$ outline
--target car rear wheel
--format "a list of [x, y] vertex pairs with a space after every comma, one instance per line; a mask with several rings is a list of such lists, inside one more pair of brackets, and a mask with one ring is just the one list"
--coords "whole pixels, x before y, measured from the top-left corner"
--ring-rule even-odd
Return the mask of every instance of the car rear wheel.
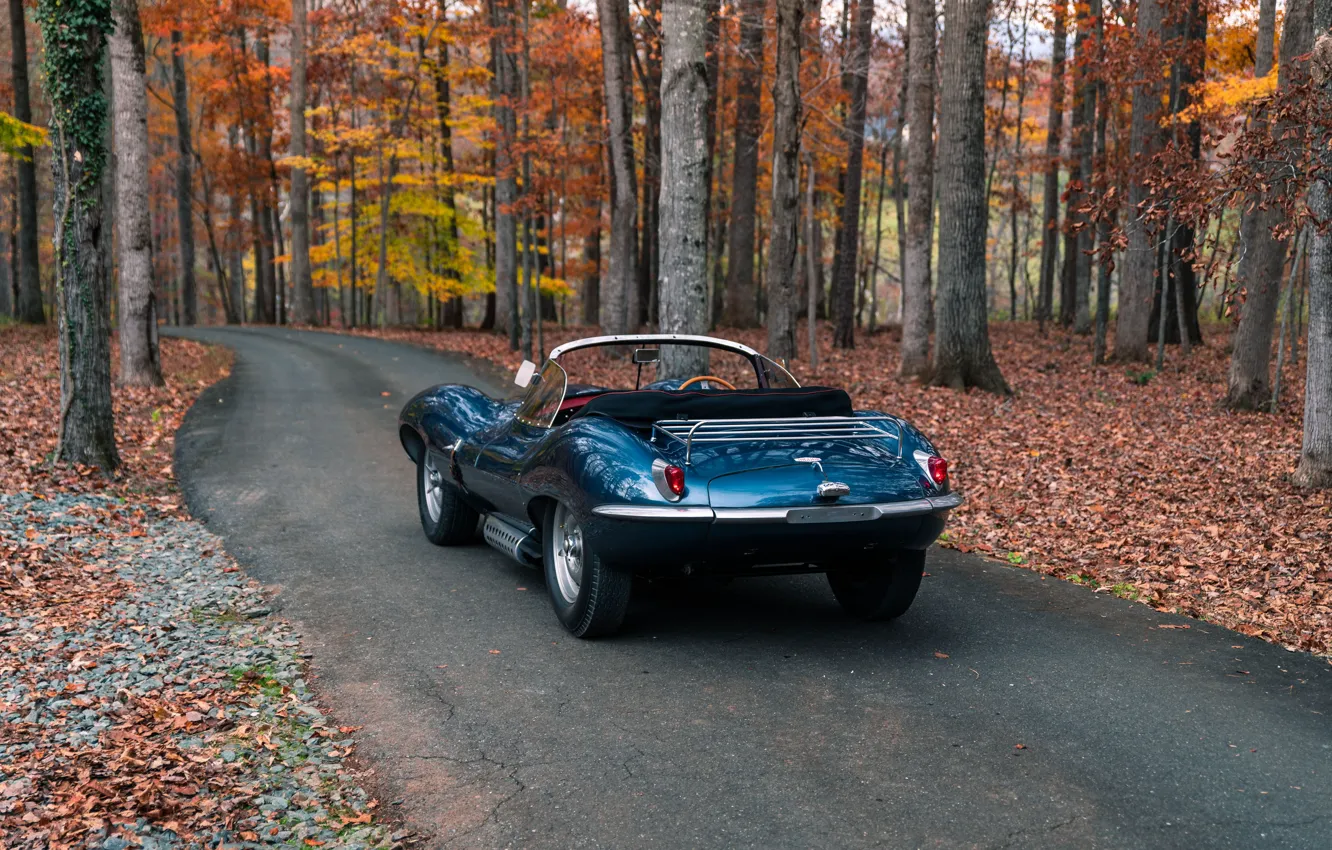
[[469, 542], [473, 537], [479, 517], [478, 512], [465, 502], [459, 489], [451, 482], [446, 480], [429, 451], [423, 451], [418, 464], [418, 504], [422, 526], [426, 537], [437, 545], [457, 545]]
[[898, 550], [892, 563], [845, 569], [829, 570], [827, 576], [832, 591], [845, 611], [858, 618], [873, 621], [889, 620], [900, 616], [908, 610], [916, 597], [923, 575], [925, 559], [925, 550]]
[[620, 628], [628, 607], [633, 580], [632, 573], [610, 566], [596, 554], [573, 512], [562, 503], [558, 503], [546, 513], [543, 532], [544, 562], [547, 588], [557, 617], [569, 632], [578, 638], [589, 638], [611, 634]]

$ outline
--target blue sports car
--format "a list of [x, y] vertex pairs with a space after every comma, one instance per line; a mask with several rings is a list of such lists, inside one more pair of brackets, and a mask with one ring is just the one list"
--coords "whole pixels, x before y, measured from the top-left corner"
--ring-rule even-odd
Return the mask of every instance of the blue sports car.
[[[420, 519], [427, 538], [440, 546], [471, 542], [481, 521], [484, 540], [524, 564], [543, 569], [555, 614], [573, 635], [586, 638], [615, 632], [623, 623], [635, 575], [741, 576], [824, 572], [839, 603], [854, 617], [894, 619], [910, 608], [921, 582], [927, 547], [940, 535], [950, 510], [963, 500], [950, 486], [947, 463], [924, 435], [897, 416], [854, 409], [846, 391], [800, 385], [784, 367], [742, 344], [703, 336], [648, 334], [586, 338], [556, 347], [542, 367], [525, 361], [514, 380], [526, 393], [517, 401], [496, 400], [467, 385], [440, 385], [421, 392], [404, 407], [399, 418], [400, 441], [416, 467]], [[635, 373], [634, 387], [574, 382]], [[702, 365], [703, 374], [679, 378], [680, 363]]]

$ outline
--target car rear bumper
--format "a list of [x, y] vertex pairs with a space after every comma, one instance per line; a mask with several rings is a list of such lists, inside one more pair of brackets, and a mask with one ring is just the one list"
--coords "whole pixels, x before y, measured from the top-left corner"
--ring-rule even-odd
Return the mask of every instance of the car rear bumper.
[[957, 493], [908, 501], [867, 505], [731, 509], [667, 506], [600, 506], [593, 508], [585, 529], [601, 556], [641, 572], [661, 574], [695, 572], [736, 575], [830, 569], [851, 564], [870, 565], [894, 549], [925, 549], [942, 533], [949, 511], [963, 501]]
[[600, 505], [591, 509], [594, 515], [607, 518], [650, 522], [711, 521], [716, 523], [789, 524], [819, 525], [823, 524], [872, 521], [887, 517], [907, 517], [933, 514], [959, 506], [964, 499], [957, 492], [906, 501], [864, 505], [837, 505], [806, 507], [714, 508], [701, 506], [615, 505]]

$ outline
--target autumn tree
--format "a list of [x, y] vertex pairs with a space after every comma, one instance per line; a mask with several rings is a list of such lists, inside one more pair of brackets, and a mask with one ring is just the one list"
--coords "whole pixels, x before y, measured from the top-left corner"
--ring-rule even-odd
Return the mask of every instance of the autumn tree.
[[1037, 318], [1042, 327], [1053, 318], [1054, 283], [1060, 233], [1058, 222], [1060, 187], [1060, 140], [1063, 126], [1067, 13], [1067, 0], [1054, 0], [1050, 81], [1050, 101], [1046, 140], [1043, 191], [1043, 212], [1041, 230], [1041, 255], [1039, 276]]
[[[39, 275], [38, 256], [37, 179], [32, 144], [21, 146], [16, 157], [18, 220], [18, 267], [12, 270], [18, 281], [15, 316], [22, 321], [34, 324], [45, 323]], [[9, 11], [11, 42], [11, 83], [13, 90], [14, 118], [29, 125], [33, 120], [29, 93], [25, 8], [24, 0], [9, 0]]]
[[772, 91], [774, 108], [771, 239], [766, 277], [768, 284], [768, 353], [771, 357], [790, 360], [796, 356], [796, 342], [798, 238], [800, 222], [800, 190], [801, 108], [799, 72], [804, 11], [801, 0], [776, 0], [777, 43], [776, 48], [776, 77]]
[[[1313, 229], [1309, 263], [1309, 320], [1303, 441], [1294, 480], [1300, 486], [1325, 488], [1332, 487], [1332, 233], [1325, 226]], [[1332, 18], [1332, 4], [1316, 0], [1313, 4], [1313, 31], [1318, 36], [1313, 46], [1310, 65], [1315, 94], [1325, 103], [1332, 102]], [[1315, 155], [1318, 171], [1308, 190], [1308, 203], [1311, 214], [1320, 222], [1332, 222], [1332, 154], [1325, 143], [1317, 147]], [[1329, 128], [1323, 128], [1323, 139]]]
[[736, 327], [752, 327], [758, 323], [754, 286], [755, 212], [757, 198], [760, 133], [760, 98], [763, 67], [764, 17], [764, 0], [741, 0], [741, 9], [739, 54], [736, 58], [739, 66], [735, 117], [734, 158], [728, 255], [729, 259], [725, 292], [726, 323]]
[[115, 191], [118, 238], [118, 315], [120, 362], [119, 382], [128, 385], [162, 385], [152, 261], [152, 242], [149, 195], [149, 156], [145, 50], [137, 0], [114, 0], [115, 26], [108, 39], [114, 97]]
[[910, 132], [907, 148], [907, 230], [904, 247], [902, 295], [903, 317], [901, 357], [897, 375], [903, 378], [924, 378], [929, 371], [929, 336], [931, 309], [931, 274], [934, 222], [934, 143], [936, 27], [935, 0], [908, 0], [907, 122]]
[[309, 192], [305, 167], [303, 161], [306, 155], [305, 123], [307, 51], [306, 47], [307, 25], [306, 0], [292, 0], [291, 53], [292, 59], [290, 105], [291, 140], [289, 153], [298, 161], [291, 167], [291, 198], [290, 202], [293, 300], [292, 320], [297, 324], [312, 324], [314, 320], [314, 309], [309, 252]]
[[609, 134], [610, 234], [606, 273], [600, 282], [601, 320], [603, 331], [612, 334], [627, 332], [637, 321], [631, 322], [628, 312], [630, 288], [635, 285], [637, 200], [629, 52], [632, 48], [627, 0], [598, 0], [607, 123]]
[[1146, 205], [1151, 201], [1150, 187], [1143, 178], [1154, 156], [1162, 149], [1164, 138], [1160, 125], [1163, 91], [1162, 31], [1165, 14], [1165, 0], [1142, 0], [1138, 8], [1136, 40], [1139, 74], [1133, 94], [1130, 134], [1131, 177], [1124, 231], [1127, 239], [1121, 280], [1116, 330], [1115, 357], [1124, 360], [1147, 360], [1149, 356], [1150, 319], [1156, 288], [1158, 267], [1158, 235]]
[[831, 294], [834, 325], [834, 345], [841, 348], [854, 348], [855, 293], [864, 153], [864, 142], [870, 54], [873, 35], [872, 27], [874, 12], [873, 0], [857, 0], [847, 63], [847, 85], [850, 102], [844, 133], [847, 150], [842, 204], [838, 230], [837, 263], [834, 269]]
[[1010, 393], [992, 353], [989, 340], [986, 292], [986, 239], [988, 204], [985, 194], [985, 68], [989, 0], [946, 0], [944, 11], [944, 32], [940, 48], [943, 58], [940, 81], [938, 176], [939, 182], [939, 284], [936, 308], [936, 332], [933, 359], [933, 383], [959, 389], [974, 386], [996, 393]]
[[115, 28], [110, 5], [102, 0], [40, 0], [36, 11], [45, 44], [44, 66], [51, 112], [55, 266], [60, 332], [61, 391], [57, 459], [99, 467], [108, 474], [119, 465], [111, 401], [109, 328], [105, 321], [106, 269], [101, 253], [104, 220], [101, 180], [107, 160], [105, 137], [107, 107], [102, 75], [107, 35]]
[[[1247, 196], [1241, 215], [1240, 240], [1244, 247], [1239, 260], [1238, 285], [1244, 288], [1245, 295], [1240, 308], [1240, 320], [1233, 339], [1225, 405], [1233, 409], [1266, 409], [1271, 399], [1270, 374], [1273, 333], [1288, 242], [1277, 231], [1286, 219], [1286, 211], [1279, 201], [1281, 186], [1272, 186]], [[1307, 53], [1312, 42], [1311, 22], [1312, 0], [1288, 0], [1283, 21], [1278, 77], [1278, 89], [1289, 85], [1297, 57]], [[1263, 0], [1260, 10], [1254, 73], [1257, 78], [1266, 77], [1272, 70], [1275, 11], [1273, 0]], [[1262, 114], [1253, 117], [1252, 132], [1263, 132], [1268, 124]], [[1273, 127], [1274, 134], [1282, 132], [1280, 127]]]
[[[707, 109], [706, 49], [708, 17], [706, 0], [665, 0], [662, 12], [663, 50], [662, 111], [661, 137], [663, 173], [671, 177], [662, 184], [660, 220], [660, 320], [662, 332], [693, 334], [705, 332], [708, 325], [706, 270], [706, 187], [708, 172], [706, 157]], [[700, 346], [672, 346], [663, 350], [662, 374], [671, 377], [689, 377], [707, 373], [708, 349]]]

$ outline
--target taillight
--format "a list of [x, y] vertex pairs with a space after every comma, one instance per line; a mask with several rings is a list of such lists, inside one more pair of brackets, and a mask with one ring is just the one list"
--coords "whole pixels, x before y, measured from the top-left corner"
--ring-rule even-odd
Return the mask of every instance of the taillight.
[[684, 491], [684, 472], [682, 468], [673, 465], [669, 465], [663, 470], [667, 485], [671, 492], [678, 497], [682, 495]]
[[936, 485], [943, 485], [947, 479], [948, 471], [948, 463], [944, 458], [937, 456], [930, 456], [927, 462], [929, 475]]
[[680, 499], [685, 491], [684, 470], [676, 465], [670, 465], [661, 459], [655, 459], [652, 465], [652, 477], [655, 485], [663, 497], [672, 502]]

